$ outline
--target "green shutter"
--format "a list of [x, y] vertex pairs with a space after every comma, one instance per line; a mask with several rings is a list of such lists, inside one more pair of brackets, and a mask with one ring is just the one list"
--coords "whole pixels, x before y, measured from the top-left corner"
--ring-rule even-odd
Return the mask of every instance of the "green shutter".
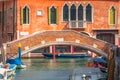
[[56, 24], [58, 24], [58, 14], [59, 16], [58, 11], [58, 6], [56, 9]]
[[113, 24], [115, 24], [115, 10], [113, 10]]
[[110, 24], [113, 24], [113, 12], [111, 8], [110, 11]]
[[26, 7], [26, 24], [29, 24], [29, 9], [30, 8]]
[[115, 24], [115, 11], [112, 7], [110, 10], [110, 24]]
[[48, 24], [51, 24], [51, 15], [50, 17], [51, 14], [49, 6], [48, 9]]
[[26, 24], [28, 24], [28, 8], [26, 6]]
[[23, 24], [23, 8], [21, 6], [20, 11], [21, 9], [20, 14], [20, 24]]

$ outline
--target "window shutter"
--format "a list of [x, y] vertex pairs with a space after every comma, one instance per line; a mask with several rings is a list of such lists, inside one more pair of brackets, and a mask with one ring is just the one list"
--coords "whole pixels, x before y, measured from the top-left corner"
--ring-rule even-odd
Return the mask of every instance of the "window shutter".
[[115, 12], [114, 8], [111, 8], [110, 11], [110, 24], [115, 24]]
[[26, 24], [28, 24], [28, 8], [26, 8]]
[[21, 6], [20, 11], [21, 9], [20, 14], [20, 23], [22, 26], [23, 22], [23, 8]]
[[58, 14], [59, 16], [58, 11], [58, 6], [56, 9], [56, 24], [58, 24]]
[[50, 14], [51, 16], [51, 14], [49, 6], [48, 9], [48, 24], [51, 24]]
[[110, 24], [113, 24], [113, 19], [112, 8], [110, 11]]
[[29, 24], [29, 8], [26, 8], [26, 23]]

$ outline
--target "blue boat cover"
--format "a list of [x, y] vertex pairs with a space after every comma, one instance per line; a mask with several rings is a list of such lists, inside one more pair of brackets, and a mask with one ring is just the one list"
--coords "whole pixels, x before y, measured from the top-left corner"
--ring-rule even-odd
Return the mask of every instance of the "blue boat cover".
[[8, 59], [7, 58], [6, 63], [19, 65], [23, 65], [24, 64], [21, 60], [21, 59], [17, 57], [17, 58], [12, 59]]
[[94, 56], [93, 61], [104, 63], [108, 63], [107, 62], [104, 58], [100, 57], [95, 57]]
[[10, 69], [14, 69], [12, 68], [16, 67], [16, 64], [10, 64]]

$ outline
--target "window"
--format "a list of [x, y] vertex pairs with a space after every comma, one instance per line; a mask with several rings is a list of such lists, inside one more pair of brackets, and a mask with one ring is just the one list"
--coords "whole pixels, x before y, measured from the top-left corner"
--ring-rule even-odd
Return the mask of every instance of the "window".
[[115, 35], [111, 33], [106, 33], [108, 34], [103, 33], [102, 34], [98, 34], [96, 37], [99, 39], [104, 40], [102, 41], [106, 41], [110, 43], [115, 44]]
[[51, 18], [51, 24], [56, 24], [56, 10], [54, 6], [51, 8], [51, 16], [50, 14]]
[[29, 17], [30, 11], [28, 7], [26, 5], [25, 7], [21, 9], [21, 23], [24, 24], [29, 24]]
[[115, 8], [113, 6], [110, 10], [110, 24], [115, 24]]
[[92, 22], [92, 8], [90, 4], [89, 3], [86, 7], [86, 21], [88, 22]]
[[83, 20], [83, 6], [81, 4], [78, 8], [78, 20]]
[[76, 20], [76, 6], [74, 4], [71, 6], [70, 13], [71, 15], [70, 16], [71, 20]]
[[50, 9], [49, 7], [49, 24], [57, 24], [57, 10], [53, 5]]
[[65, 4], [63, 8], [63, 21], [68, 21], [69, 17], [69, 12], [67, 4]]
[[63, 14], [62, 12], [63, 16], [63, 21], [69, 21], [69, 27], [72, 28], [86, 28], [86, 22], [92, 22], [93, 20], [93, 6], [92, 8], [91, 4], [87, 4], [85, 7], [81, 4], [78, 5], [78, 6], [74, 4], [73, 3], [70, 7], [70, 5], [66, 3], [63, 7]]

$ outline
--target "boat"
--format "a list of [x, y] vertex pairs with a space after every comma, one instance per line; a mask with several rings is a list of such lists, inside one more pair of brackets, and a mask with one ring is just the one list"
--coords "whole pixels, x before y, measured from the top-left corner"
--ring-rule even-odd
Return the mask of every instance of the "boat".
[[0, 65], [0, 80], [13, 80], [15, 75], [16, 65], [14, 64], [10, 64], [9, 68], [6, 68], [2, 66], [4, 65]]
[[103, 73], [107, 74], [107, 68], [108, 70], [107, 65], [107, 61], [104, 57], [100, 57], [96, 56], [96, 57], [88, 59], [88, 65], [86, 66], [90, 67], [99, 68]]
[[20, 64], [22, 65], [17, 65], [17, 69], [22, 69], [26, 68], [26, 65], [24, 64]]
[[101, 72], [99, 68], [90, 68], [86, 67], [84, 68], [80, 68], [74, 69], [72, 74], [69, 76], [69, 80], [107, 80], [107, 77]]
[[55, 54], [56, 59], [57, 58], [86, 58], [90, 57], [90, 55], [84, 54], [62, 54], [64, 53], [57, 54], [47, 53], [43, 53], [44, 57], [51, 58], [53, 58]]
[[19, 69], [23, 69], [27, 67], [26, 66], [22, 61], [21, 59], [17, 57], [18, 58], [8, 59], [7, 58], [6, 63], [12, 64], [16, 64], [18, 66], [15, 68]]

